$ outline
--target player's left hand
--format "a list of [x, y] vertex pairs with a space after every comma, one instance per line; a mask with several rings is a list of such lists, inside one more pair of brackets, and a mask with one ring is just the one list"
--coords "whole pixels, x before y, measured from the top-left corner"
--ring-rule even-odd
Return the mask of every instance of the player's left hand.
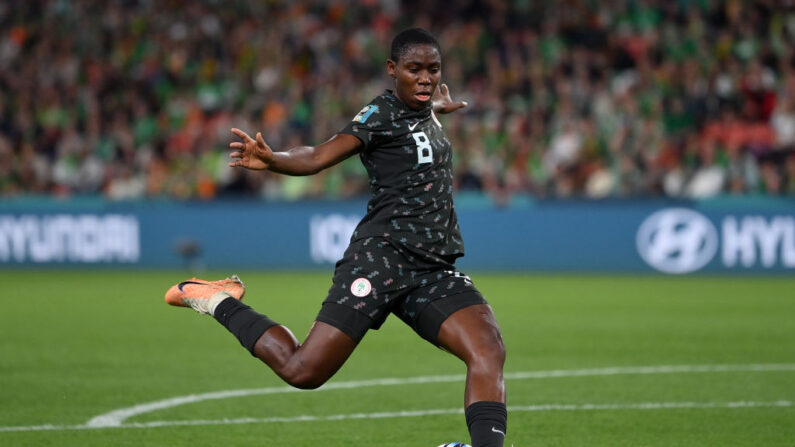
[[442, 114], [447, 114], [468, 106], [467, 101], [453, 101], [452, 99], [447, 85], [442, 82], [435, 91], [432, 99], [434, 112]]

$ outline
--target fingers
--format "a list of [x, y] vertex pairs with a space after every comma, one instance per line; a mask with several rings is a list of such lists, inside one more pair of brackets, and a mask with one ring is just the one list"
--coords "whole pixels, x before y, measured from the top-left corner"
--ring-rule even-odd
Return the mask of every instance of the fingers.
[[241, 130], [236, 128], [232, 128], [231, 131], [236, 135], [245, 141], [253, 141], [253, 140], [248, 134]]
[[242, 159], [244, 155], [245, 147], [247, 142], [254, 142], [248, 134], [241, 130], [236, 128], [232, 128], [231, 131], [233, 133], [243, 140], [243, 142], [230, 142], [229, 145], [230, 148], [235, 149], [235, 151], [230, 153], [230, 157], [234, 159], [228, 163], [228, 167], [245, 167], [244, 163]]
[[447, 96], [449, 94], [449, 90], [447, 84], [443, 83], [440, 86], [440, 92], [443, 96]]
[[[244, 157], [245, 144], [240, 142], [231, 142], [228, 146], [236, 151], [231, 152], [229, 155], [231, 158], [236, 159], [228, 163], [228, 166], [233, 167], [243, 166], [242, 161], [243, 155]], [[243, 131], [238, 131], [247, 137]], [[233, 132], [238, 133], [234, 131], [239, 129], [232, 129]]]
[[256, 140], [252, 139], [248, 134], [241, 130], [236, 128], [232, 128], [231, 131], [236, 135], [244, 141], [242, 142], [231, 142], [229, 145], [230, 148], [244, 150], [246, 144], [251, 142], [255, 142], [259, 148], [263, 149], [267, 146], [261, 133], [262, 132], [257, 132], [256, 136]]
[[231, 159], [226, 165], [233, 168], [239, 167], [258, 170], [267, 169], [267, 162], [265, 161], [271, 152], [270, 148], [266, 144], [261, 132], [256, 133], [256, 140], [251, 138], [247, 133], [237, 128], [232, 128], [231, 132], [240, 138], [243, 141], [234, 141], [229, 143], [229, 147], [232, 151], [229, 155]]
[[455, 102], [457, 103], [452, 103], [447, 106], [442, 113], [449, 114], [461, 109], [466, 106], [464, 106], [461, 102]]

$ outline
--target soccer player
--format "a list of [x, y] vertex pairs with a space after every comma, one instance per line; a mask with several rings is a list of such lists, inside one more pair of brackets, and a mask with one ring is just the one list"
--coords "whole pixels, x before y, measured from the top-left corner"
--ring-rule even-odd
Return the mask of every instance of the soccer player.
[[393, 40], [386, 70], [394, 81], [394, 90], [387, 90], [364, 107], [347, 126], [321, 145], [293, 147], [279, 152], [271, 150], [259, 132], [254, 139], [240, 129], [231, 130], [241, 141], [230, 142], [232, 167], [272, 171], [289, 175], [312, 175], [357, 153], [368, 172], [372, 196], [365, 216], [355, 230], [344, 256], [336, 265], [331, 288], [304, 342], [300, 344], [290, 331], [241, 302], [245, 289], [238, 277], [213, 282], [193, 279], [175, 285], [165, 294], [168, 304], [187, 307], [212, 316], [237, 337], [243, 346], [292, 386], [308, 389], [320, 387], [343, 365], [368, 330], [379, 328], [390, 313], [395, 314], [424, 339], [460, 358], [466, 364], [465, 415], [473, 447], [503, 446], [507, 422], [503, 370], [505, 350], [498, 324], [490, 306], [468, 277], [455, 268], [454, 261], [465, 253], [452, 198], [452, 147], [434, 112], [449, 113], [467, 105], [452, 101], [446, 85], [440, 84], [442, 65], [439, 43], [429, 32], [415, 27], [399, 33]]

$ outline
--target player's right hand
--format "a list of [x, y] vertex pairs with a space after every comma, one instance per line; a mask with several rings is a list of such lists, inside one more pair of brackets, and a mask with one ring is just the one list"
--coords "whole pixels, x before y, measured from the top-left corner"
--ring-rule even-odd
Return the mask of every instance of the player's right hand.
[[231, 167], [241, 167], [254, 170], [264, 170], [268, 168], [273, 159], [273, 152], [263, 139], [261, 132], [257, 132], [256, 136], [256, 140], [252, 138], [242, 130], [232, 127], [231, 131], [240, 138], [243, 142], [231, 142], [229, 147], [236, 150], [230, 154], [230, 158], [236, 159], [227, 164]]

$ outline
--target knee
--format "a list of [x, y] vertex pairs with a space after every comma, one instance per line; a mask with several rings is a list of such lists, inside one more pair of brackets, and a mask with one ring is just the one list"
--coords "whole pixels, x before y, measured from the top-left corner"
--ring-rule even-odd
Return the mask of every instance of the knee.
[[312, 390], [320, 387], [329, 379], [328, 375], [319, 369], [306, 365], [289, 365], [279, 374], [284, 381], [293, 387], [304, 390]]
[[285, 378], [283, 379], [290, 385], [296, 388], [304, 390], [313, 390], [318, 388], [324, 384], [327, 380], [315, 377], [309, 376], [299, 376], [295, 377]]
[[471, 369], [487, 372], [502, 372], [506, 358], [506, 351], [504, 343], [501, 337], [498, 335], [485, 343], [479, 344], [469, 357], [468, 366]]

